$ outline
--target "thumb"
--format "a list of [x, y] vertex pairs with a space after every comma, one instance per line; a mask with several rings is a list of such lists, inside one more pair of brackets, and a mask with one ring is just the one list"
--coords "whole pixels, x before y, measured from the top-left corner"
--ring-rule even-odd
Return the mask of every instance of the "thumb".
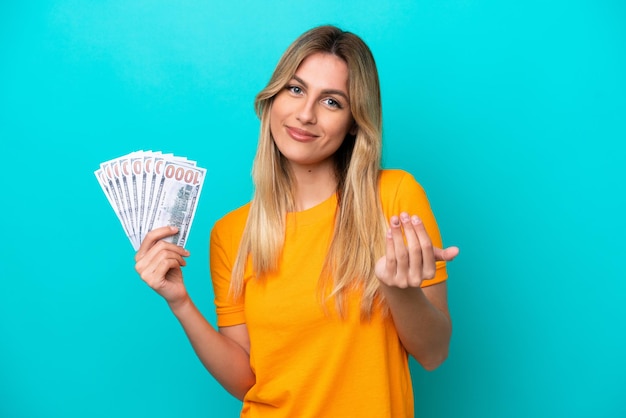
[[455, 246], [454, 246], [449, 247], [444, 249], [434, 248], [434, 253], [436, 261], [452, 261], [459, 253], [459, 248]]

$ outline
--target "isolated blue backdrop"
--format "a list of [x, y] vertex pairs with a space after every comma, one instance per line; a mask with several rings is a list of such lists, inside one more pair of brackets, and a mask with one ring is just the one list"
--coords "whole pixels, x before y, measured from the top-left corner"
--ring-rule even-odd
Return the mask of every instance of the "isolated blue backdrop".
[[360, 34], [372, 48], [380, 69], [384, 106], [385, 166], [408, 169], [426, 187], [446, 243], [461, 246], [461, 256], [450, 265], [449, 294], [455, 328], [449, 360], [432, 374], [412, 364], [418, 417], [624, 417], [626, 380], [624, 222], [626, 79], [626, 5], [620, 1], [320, 1], [316, 2], [94, 1], [70, 0], [20, 2], [15, 0], [0, 3], [0, 138], [3, 160], [0, 178], [2, 233], [0, 260], [0, 417], [235, 417], [240, 407], [203, 369], [165, 303], [141, 282], [133, 270], [133, 251], [92, 174], [101, 162], [142, 148], [189, 156], [209, 171], [188, 246], [191, 252], [185, 280], [199, 308], [215, 324], [206, 247], [212, 223], [226, 212], [246, 202], [251, 195], [250, 170], [259, 126], [251, 105], [255, 94], [263, 87], [283, 50], [297, 35], [316, 24], [333, 23]]

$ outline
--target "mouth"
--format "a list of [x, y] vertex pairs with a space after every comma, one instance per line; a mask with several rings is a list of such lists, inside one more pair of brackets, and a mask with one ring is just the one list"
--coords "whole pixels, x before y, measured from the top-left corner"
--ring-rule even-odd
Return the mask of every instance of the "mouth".
[[302, 142], [308, 142], [312, 141], [318, 137], [318, 136], [308, 131], [301, 129], [289, 126], [285, 126], [286, 131], [291, 138], [297, 141]]

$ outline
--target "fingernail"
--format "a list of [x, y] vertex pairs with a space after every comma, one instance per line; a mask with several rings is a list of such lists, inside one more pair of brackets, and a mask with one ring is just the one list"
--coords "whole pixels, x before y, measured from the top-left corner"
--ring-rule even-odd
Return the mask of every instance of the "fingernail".
[[421, 223], [421, 222], [420, 218], [416, 215], [413, 215], [411, 219], [413, 224], [417, 225]]
[[390, 221], [393, 226], [399, 226], [400, 224], [399, 218], [397, 216], [393, 216]]
[[406, 223], [410, 221], [410, 218], [408, 214], [406, 213], [402, 213], [400, 216], [403, 223]]

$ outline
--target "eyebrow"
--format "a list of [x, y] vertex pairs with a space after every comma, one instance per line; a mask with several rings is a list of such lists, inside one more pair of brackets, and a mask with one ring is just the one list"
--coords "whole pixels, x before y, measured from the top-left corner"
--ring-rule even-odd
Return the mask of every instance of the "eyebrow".
[[[347, 95], [344, 91], [340, 90], [332, 89], [324, 89], [326, 90], [322, 90], [322, 94], [330, 94], [342, 96], [349, 104], [349, 99]], [[293, 75], [292, 79], [294, 79], [300, 83], [306, 88], [308, 88], [308, 84], [306, 82], [296, 75]]]

